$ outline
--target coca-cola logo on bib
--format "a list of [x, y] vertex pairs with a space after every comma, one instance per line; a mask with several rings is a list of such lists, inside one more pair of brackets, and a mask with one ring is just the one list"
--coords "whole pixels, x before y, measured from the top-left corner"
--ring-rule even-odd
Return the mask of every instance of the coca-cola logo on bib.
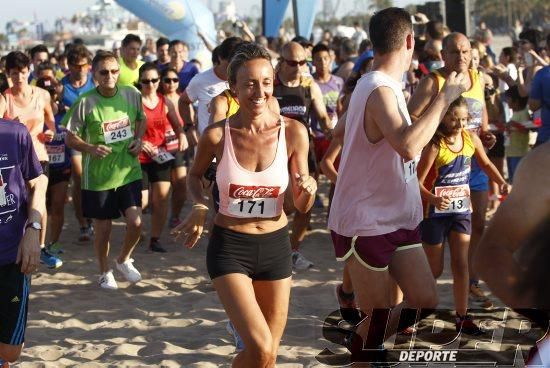
[[127, 117], [124, 117], [124, 118], [109, 122], [107, 122], [103, 123], [103, 128], [105, 132], [115, 131], [126, 127], [129, 125], [129, 121]]
[[230, 198], [248, 198], [252, 199], [259, 198], [278, 198], [279, 194], [280, 187], [276, 186], [247, 186], [234, 184], [230, 184], [229, 193]]
[[48, 153], [52, 154], [59, 153], [63, 153], [65, 149], [66, 148], [62, 145], [55, 146], [47, 145], [46, 144], [46, 149]]
[[435, 193], [436, 195], [441, 197], [445, 196], [450, 198], [454, 198], [469, 197], [470, 193], [468, 185], [462, 185], [460, 186], [437, 187]]

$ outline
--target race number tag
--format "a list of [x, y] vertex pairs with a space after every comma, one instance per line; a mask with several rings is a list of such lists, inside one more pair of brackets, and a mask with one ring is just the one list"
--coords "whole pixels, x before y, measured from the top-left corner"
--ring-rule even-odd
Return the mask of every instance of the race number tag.
[[451, 202], [446, 210], [440, 210], [435, 207], [435, 213], [459, 213], [468, 212], [470, 209], [470, 189], [468, 184], [465, 184], [456, 186], [434, 187], [434, 194], [439, 197], [446, 196], [450, 198]]
[[133, 134], [131, 129], [131, 125], [128, 117], [126, 116], [119, 119], [102, 123], [103, 130], [104, 134], [105, 144], [111, 144], [127, 140], [132, 138]]
[[159, 149], [155, 155], [152, 158], [156, 163], [161, 164], [162, 164], [175, 159], [175, 157], [169, 152], [162, 150]]
[[243, 218], [271, 218], [277, 216], [277, 211], [278, 199], [280, 187], [254, 186], [247, 186], [232, 184], [230, 184], [228, 200], [228, 212], [232, 215]]
[[65, 160], [65, 145], [46, 145], [46, 150], [48, 154], [50, 164], [56, 164], [63, 163]]
[[412, 160], [405, 162], [403, 159], [404, 177], [406, 183], [417, 177], [417, 166], [420, 156], [417, 156]]
[[178, 150], [179, 146], [178, 138], [175, 133], [172, 129], [165, 131], [165, 141], [166, 151], [170, 152], [174, 152]]

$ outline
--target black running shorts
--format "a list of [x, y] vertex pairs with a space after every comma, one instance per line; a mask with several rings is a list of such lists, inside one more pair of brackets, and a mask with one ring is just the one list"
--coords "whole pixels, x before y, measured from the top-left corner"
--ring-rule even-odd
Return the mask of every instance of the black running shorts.
[[0, 266], [0, 343], [12, 345], [21, 345], [24, 341], [27, 320], [29, 293], [31, 277], [21, 273], [19, 264], [12, 263], [7, 265]]
[[82, 206], [84, 218], [88, 218], [104, 220], [109, 219], [116, 219], [124, 215], [125, 210], [131, 207], [141, 207], [141, 194], [142, 186], [141, 179], [122, 186], [118, 188], [102, 191], [82, 190]]
[[273, 232], [265, 234], [245, 234], [226, 229], [215, 225], [212, 232], [207, 250], [207, 267], [211, 280], [227, 274], [236, 273], [245, 274], [253, 280], [260, 280], [273, 281], [287, 278], [292, 275], [291, 248], [287, 226]]

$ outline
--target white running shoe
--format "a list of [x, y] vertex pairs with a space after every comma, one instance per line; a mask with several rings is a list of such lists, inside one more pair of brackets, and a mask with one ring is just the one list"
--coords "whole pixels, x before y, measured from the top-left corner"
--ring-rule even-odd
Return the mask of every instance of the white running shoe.
[[113, 274], [112, 270], [109, 270], [101, 275], [99, 279], [99, 284], [101, 288], [112, 290], [118, 289], [118, 286]]
[[128, 281], [131, 283], [136, 283], [140, 281], [142, 277], [140, 273], [133, 265], [134, 260], [131, 258], [124, 262], [125, 263], [120, 264], [116, 261], [115, 260], [116, 267], [123, 275], [126, 279]]
[[292, 263], [293, 269], [301, 271], [302, 270], [306, 270], [314, 266], [313, 262], [310, 261], [305, 258], [301, 253], [297, 251], [293, 251], [292, 254]]

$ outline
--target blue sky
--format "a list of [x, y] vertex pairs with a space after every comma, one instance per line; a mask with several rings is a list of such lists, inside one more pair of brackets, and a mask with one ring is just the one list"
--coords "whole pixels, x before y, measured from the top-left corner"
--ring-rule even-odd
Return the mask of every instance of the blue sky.
[[[22, 1], [11, 1], [8, 7], [4, 4], [0, 12], [0, 33], [5, 33], [5, 23], [12, 19], [27, 20], [31, 20], [35, 17], [40, 20], [54, 19], [59, 16], [71, 16], [76, 12], [83, 11], [88, 7], [96, 2], [95, 0], [24, 0]], [[243, 9], [247, 10], [254, 5], [261, 6], [261, 0], [234, 0], [238, 9]], [[341, 12], [346, 13], [353, 10], [353, 0], [342, 1]], [[394, 0], [394, 4], [398, 6], [404, 6], [411, 3], [421, 3], [424, 1], [412, 0]], [[219, 0], [212, 0], [216, 9], [217, 9]], [[202, 0], [207, 4], [209, 0]]]

